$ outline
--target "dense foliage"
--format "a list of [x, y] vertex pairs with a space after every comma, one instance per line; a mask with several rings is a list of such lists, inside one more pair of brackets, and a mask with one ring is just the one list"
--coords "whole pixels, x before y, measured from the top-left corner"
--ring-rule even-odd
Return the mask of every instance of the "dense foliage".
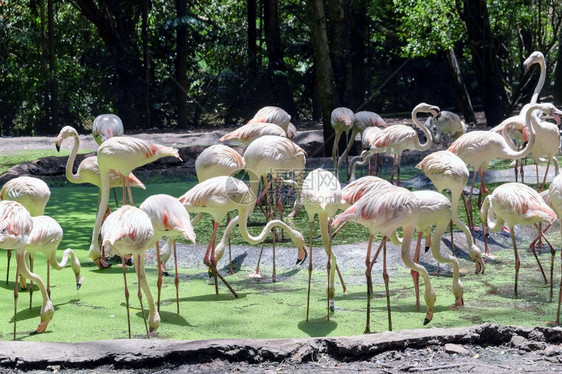
[[[311, 41], [310, 8], [298, 1], [258, 0], [237, 1], [93, 0], [3, 0], [0, 4], [0, 93], [0, 135], [55, 134], [62, 125], [72, 125], [85, 132], [97, 114], [113, 112], [121, 116], [128, 129], [166, 128], [176, 130], [192, 127], [222, 126], [244, 122], [262, 105], [283, 106], [295, 119], [321, 119], [314, 63], [315, 50]], [[476, 79], [478, 69], [468, 32], [465, 2], [461, 0], [340, 0], [323, 3], [336, 90], [333, 102], [358, 110], [372, 110], [384, 115], [408, 111], [423, 100], [457, 111], [458, 99], [447, 64], [447, 51], [454, 51], [472, 104], [478, 108], [485, 99], [482, 84]], [[555, 83], [552, 77], [560, 41], [561, 10], [557, 0], [481, 1], [486, 4], [503, 86], [511, 111], [532, 89], [534, 82], [522, 67], [522, 62], [531, 51], [540, 49], [547, 57], [548, 77], [543, 96], [552, 95]], [[178, 78], [178, 45], [186, 47], [184, 80]], [[179, 108], [186, 105], [187, 119], [178, 118]], [[249, 22], [255, 22], [255, 41], [251, 36]], [[180, 29], [185, 32], [185, 43], [178, 39]], [[177, 7], [187, 4], [182, 14]]]

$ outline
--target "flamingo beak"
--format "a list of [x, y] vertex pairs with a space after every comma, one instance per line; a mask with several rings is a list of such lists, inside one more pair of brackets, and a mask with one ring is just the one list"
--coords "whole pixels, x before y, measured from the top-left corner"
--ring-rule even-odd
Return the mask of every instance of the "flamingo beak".
[[[303, 264], [305, 261], [308, 255], [308, 254], [305, 247], [301, 247], [299, 250], [299, 254], [298, 258], [296, 262], [296, 265]], [[301, 257], [302, 255], [302, 259]]]

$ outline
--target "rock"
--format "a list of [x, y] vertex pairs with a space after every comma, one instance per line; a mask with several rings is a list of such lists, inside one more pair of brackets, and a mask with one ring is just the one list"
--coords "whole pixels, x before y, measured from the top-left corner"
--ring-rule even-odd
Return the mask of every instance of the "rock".
[[447, 353], [451, 353], [456, 354], [454, 353], [461, 355], [468, 355], [470, 354], [469, 350], [460, 345], [450, 343], [446, 343], [448, 344], [445, 344], [445, 350]]
[[510, 344], [512, 347], [520, 349], [525, 345], [526, 345], [527, 341], [528, 340], [523, 337], [518, 335], [514, 335], [511, 339]]
[[552, 345], [548, 345], [543, 351], [542, 353], [546, 356], [549, 357], [559, 355], [562, 353], [562, 348], [558, 346]]

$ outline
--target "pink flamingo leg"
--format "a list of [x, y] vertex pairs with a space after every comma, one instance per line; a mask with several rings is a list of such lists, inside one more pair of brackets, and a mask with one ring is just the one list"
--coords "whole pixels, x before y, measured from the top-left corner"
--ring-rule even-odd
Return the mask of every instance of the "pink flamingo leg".
[[156, 241], [156, 250], [158, 274], [157, 285], [158, 290], [157, 293], [157, 310], [160, 311], [161, 292], [162, 282], [162, 274], [161, 263], [160, 248], [159, 243], [160, 242]]
[[121, 257], [123, 273], [124, 285], [124, 290], [126, 302], [127, 319], [129, 339], [131, 339], [131, 330], [130, 317], [129, 296], [129, 291], [127, 286], [126, 273], [126, 268], [127, 268], [124, 257], [125, 256]]

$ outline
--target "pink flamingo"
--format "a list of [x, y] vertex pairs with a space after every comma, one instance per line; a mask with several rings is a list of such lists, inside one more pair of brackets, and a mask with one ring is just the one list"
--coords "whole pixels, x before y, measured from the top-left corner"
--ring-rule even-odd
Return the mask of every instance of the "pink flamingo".
[[[108, 207], [110, 183], [109, 176], [111, 170], [117, 170], [123, 175], [129, 175], [133, 169], [147, 164], [163, 157], [171, 156], [181, 160], [177, 149], [161, 145], [157, 145], [144, 140], [131, 137], [114, 137], [105, 141], [99, 148], [97, 154], [101, 182], [100, 186], [101, 194], [89, 252], [90, 257], [100, 268], [103, 266], [100, 262], [101, 256], [98, 239], [99, 234], [104, 215]], [[123, 180], [123, 189], [127, 188], [129, 197], [129, 202], [133, 204], [129, 181]]]
[[[424, 296], [427, 307], [427, 313], [424, 321], [424, 325], [430, 322], [433, 317], [434, 307], [436, 296], [426, 269], [413, 261], [410, 252], [410, 246], [420, 212], [420, 202], [412, 192], [400, 187], [391, 187], [378, 191], [369, 192], [342, 213], [335, 217], [331, 227], [335, 227], [346, 221], [354, 221], [368, 228], [371, 235], [381, 232], [383, 236], [383, 277], [385, 284], [387, 299], [387, 305], [389, 321], [389, 330], [392, 330], [389, 299], [388, 276], [386, 269], [386, 238], [394, 235], [395, 230], [400, 227], [404, 228], [401, 246], [402, 259], [407, 267], [420, 273], [425, 281], [425, 291]], [[374, 260], [370, 260], [370, 245], [367, 251], [366, 261], [367, 267], [366, 275], [367, 283], [367, 319], [365, 333], [370, 333], [370, 303], [372, 291], [371, 273]]]
[[[138, 296], [148, 339], [155, 335], [160, 323], [160, 316], [158, 311], [149, 285], [147, 281], [145, 269], [145, 258], [146, 250], [154, 245], [155, 240], [154, 231], [150, 217], [142, 210], [130, 205], [123, 205], [115, 211], [108, 215], [101, 228], [102, 246], [109, 246], [112, 251], [120, 256], [122, 260], [126, 302], [129, 337], [131, 339], [131, 334], [129, 308], [129, 294], [127, 286], [125, 256], [131, 254], [134, 256], [135, 269], [137, 274], [138, 290]], [[149, 306], [148, 325], [144, 311], [141, 288], [145, 293]]]
[[[558, 174], [552, 181], [548, 190], [548, 196], [550, 204], [552, 208], [556, 213], [558, 219], [562, 218], [562, 174]], [[559, 297], [558, 304], [556, 321], [556, 325], [560, 325], [560, 313], [562, 301], [562, 277], [561, 279], [559, 289]], [[562, 237], [562, 225], [560, 225], [560, 233]], [[562, 268], [562, 261], [561, 263], [561, 270]], [[562, 251], [561, 254], [562, 257]]]
[[92, 134], [94, 138], [98, 145], [100, 145], [106, 140], [112, 137], [117, 136], [123, 136], [124, 130], [123, 125], [121, 119], [117, 115], [113, 114], [103, 114], [98, 116], [93, 120]]
[[309, 257], [309, 270], [306, 320], [308, 323], [310, 299], [310, 292], [312, 269], [312, 258], [313, 236], [314, 219], [317, 214], [318, 218], [322, 242], [328, 258], [327, 268], [328, 272], [327, 293], [328, 307], [327, 317], [329, 320], [330, 311], [334, 311], [335, 281], [335, 273], [337, 266], [337, 260], [335, 255], [332, 250], [331, 242], [330, 223], [338, 210], [341, 202], [341, 186], [334, 174], [322, 169], [315, 169], [307, 175], [304, 181], [301, 196], [302, 202], [308, 215], [309, 223], [309, 243], [310, 248]]
[[[380, 127], [369, 127], [364, 130], [362, 136], [362, 150], [365, 152], [369, 150], [373, 146], [377, 138], [380, 134], [382, 130]], [[371, 156], [366, 157], [364, 160], [362, 156], [355, 156], [350, 162], [348, 166], [348, 172], [349, 180], [352, 181], [356, 180], [356, 166], [363, 166], [368, 163], [369, 174], [371, 174], [371, 161], [370, 163]], [[379, 153], [375, 153], [375, 169], [373, 174], [376, 174], [376, 170], [378, 166], [378, 159]]]
[[[43, 180], [33, 177], [25, 176], [14, 178], [5, 183], [0, 191], [0, 200], [7, 200], [16, 201], [23, 205], [28, 210], [32, 216], [38, 216], [43, 215], [51, 194], [49, 187]], [[7, 265], [6, 284], [8, 284], [11, 255], [11, 250], [7, 250]], [[22, 289], [26, 289], [25, 278], [23, 279]]]
[[[521, 183], [513, 182], [503, 184], [499, 186], [489, 195], [485, 199], [482, 206], [480, 214], [484, 230], [485, 243], [487, 248], [487, 239], [488, 229], [495, 233], [504, 223], [509, 226], [515, 255], [515, 285], [514, 290], [517, 295], [518, 281], [518, 275], [520, 266], [520, 262], [513, 227], [518, 224], [531, 225], [535, 225], [542, 234], [537, 224], [541, 222], [552, 223], [556, 218], [556, 213], [546, 204], [537, 191]], [[554, 252], [552, 252], [551, 269], [551, 283], [550, 296], [552, 297], [553, 288], [552, 269], [554, 261]]]
[[469, 171], [464, 162], [457, 156], [449, 151], [437, 151], [426, 156], [421, 162], [416, 165], [416, 168], [421, 169], [424, 173], [431, 181], [439, 192], [450, 190], [451, 195], [452, 219], [455, 225], [463, 230], [467, 244], [468, 253], [476, 265], [476, 274], [483, 273], [485, 268], [481, 249], [474, 244], [472, 236], [469, 229], [465, 223], [461, 221], [458, 215], [458, 208], [461, 195], [464, 199], [463, 191], [469, 177]]
[[369, 111], [361, 111], [354, 114], [353, 118], [351, 134], [349, 141], [346, 148], [340, 157], [338, 168], [340, 166], [343, 159], [347, 156], [353, 145], [355, 141], [356, 136], [359, 134], [363, 135], [365, 130], [371, 127], [385, 128], [388, 126], [381, 116], [376, 113]]
[[[179, 280], [177, 268], [176, 239], [179, 235], [195, 243], [195, 234], [191, 224], [189, 214], [177, 198], [164, 194], [151, 195], [141, 204], [139, 208], [149, 215], [151, 220], [156, 241], [156, 250], [158, 269], [158, 279], [157, 283], [158, 289], [158, 311], [160, 308], [160, 301], [162, 281], [162, 267], [159, 265], [166, 262], [169, 258], [173, 247], [175, 263], [175, 278], [177, 313], [179, 313]], [[159, 240], [163, 237], [167, 237], [167, 243], [161, 250], [159, 244]]]
[[17, 265], [16, 279], [14, 287], [14, 324], [13, 339], [16, 339], [17, 306], [18, 292], [18, 285], [17, 276], [18, 272], [34, 282], [40, 289], [43, 299], [43, 303], [40, 312], [41, 321], [33, 333], [41, 333], [45, 331], [54, 314], [54, 309], [44, 284], [40, 277], [30, 271], [24, 258], [25, 254], [25, 247], [28, 237], [31, 232], [33, 224], [31, 215], [23, 205], [15, 201], [4, 200], [0, 202], [0, 248], [15, 250]]
[[[50, 288], [50, 268], [57, 270], [62, 270], [66, 265], [70, 256], [71, 262], [71, 267], [75, 275], [76, 284], [76, 288], [80, 289], [82, 283], [82, 279], [80, 274], [81, 266], [79, 261], [76, 255], [72, 249], [68, 248], [63, 252], [63, 256], [61, 262], [57, 261], [56, 253], [59, 245], [63, 238], [63, 230], [59, 223], [51, 217], [47, 216], [32, 217], [33, 224], [33, 228], [28, 237], [24, 250], [32, 255], [39, 252], [44, 254], [47, 259], [47, 285], [46, 289], [49, 296], [51, 295]], [[30, 308], [31, 304], [32, 287], [30, 289]], [[25, 283], [25, 277], [22, 282]]]
[[354, 114], [352, 110], [348, 108], [344, 107], [339, 107], [334, 109], [331, 113], [331, 125], [335, 132], [332, 154], [334, 168], [336, 172], [336, 177], [338, 174], [338, 168], [340, 164], [338, 153], [339, 142], [341, 135], [345, 133], [346, 135], [352, 130], [354, 118]]
[[[269, 187], [265, 182], [268, 175], [271, 175], [271, 181], [292, 185], [296, 192], [297, 196], [293, 207], [293, 211], [288, 215], [293, 218], [302, 208], [300, 201], [300, 194], [306, 160], [306, 152], [299, 146], [289, 139], [276, 136], [271, 136], [267, 135], [257, 139], [248, 146], [244, 153], [245, 169], [249, 175], [249, 182], [251, 191], [254, 196], [258, 196], [259, 185], [259, 180], [264, 180], [264, 192], [267, 192]], [[283, 218], [283, 206], [280, 192], [278, 198], [273, 197], [273, 201], [277, 201], [277, 206], [281, 221]], [[286, 180], [281, 176], [286, 173], [292, 173], [295, 179]], [[255, 270], [250, 276], [259, 277], [259, 260]], [[258, 197], [257, 202], [261, 199]], [[275, 275], [275, 268], [273, 272]]]
[[400, 186], [400, 172], [401, 154], [407, 149], [422, 151], [429, 149], [432, 143], [432, 136], [430, 132], [417, 118], [418, 113], [429, 113], [433, 116], [437, 116], [440, 110], [437, 106], [431, 105], [424, 103], [420, 103], [413, 109], [411, 117], [415, 125], [424, 133], [426, 140], [423, 144], [419, 140], [417, 132], [411, 127], [406, 125], [394, 125], [383, 129], [369, 150], [361, 154], [364, 160], [377, 153], [386, 152], [394, 153], [394, 161], [390, 180], [392, 184], [394, 174], [394, 170], [397, 163], [397, 185]]
[[279, 107], [273, 106], [267, 106], [260, 109], [248, 123], [248, 124], [267, 123], [272, 123], [277, 125], [281, 127], [285, 132], [287, 138], [291, 138], [296, 134], [296, 129], [294, 125], [290, 123], [291, 117], [286, 111]]
[[[280, 227], [288, 232], [293, 242], [299, 250], [298, 263], [304, 261], [306, 254], [304, 239], [301, 234], [280, 220], [270, 220], [257, 237], [250, 235], [247, 226], [247, 221], [254, 209], [256, 201], [254, 192], [242, 181], [233, 177], [225, 176], [219, 176], [197, 184], [178, 199], [189, 213], [201, 212], [208, 213], [213, 217], [214, 229], [205, 255], [204, 262], [212, 271], [214, 276], [219, 276], [236, 298], [237, 294], [220, 274], [216, 268], [216, 264], [222, 256], [225, 242], [234, 227], [239, 224], [239, 230], [243, 239], [250, 244], [254, 245], [264, 241], [269, 231], [274, 227]], [[220, 244], [220, 249], [217, 256], [216, 234], [221, 223], [228, 211], [238, 210], [238, 216], [231, 220], [226, 229]], [[216, 291], [218, 294], [218, 284], [215, 280]]]
[[251, 142], [260, 137], [266, 135], [271, 135], [276, 136], [287, 137], [287, 133], [279, 126], [275, 124], [263, 122], [258, 123], [249, 123], [238, 128], [227, 134], [223, 136], [219, 139], [221, 141], [236, 140], [246, 145], [250, 144]]

